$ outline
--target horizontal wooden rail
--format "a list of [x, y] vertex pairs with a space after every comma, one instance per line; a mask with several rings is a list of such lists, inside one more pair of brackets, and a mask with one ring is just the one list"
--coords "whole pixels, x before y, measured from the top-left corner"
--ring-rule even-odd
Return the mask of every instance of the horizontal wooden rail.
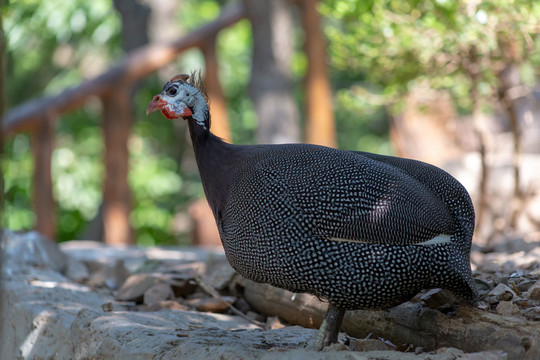
[[66, 89], [58, 95], [34, 99], [9, 110], [5, 115], [2, 122], [2, 132], [3, 136], [15, 133], [36, 130], [40, 122], [44, 121], [48, 118], [53, 118], [78, 108], [90, 97], [96, 96], [101, 97], [113, 90], [118, 86], [129, 86], [136, 81], [146, 77], [171, 61], [181, 52], [194, 47], [202, 47], [207, 39], [213, 37], [220, 31], [234, 24], [246, 16], [241, 5], [231, 5], [222, 11], [221, 15], [215, 20], [203, 26], [191, 33], [171, 43], [158, 45], [148, 45], [133, 51], [126, 58], [106, 72], [75, 87]]

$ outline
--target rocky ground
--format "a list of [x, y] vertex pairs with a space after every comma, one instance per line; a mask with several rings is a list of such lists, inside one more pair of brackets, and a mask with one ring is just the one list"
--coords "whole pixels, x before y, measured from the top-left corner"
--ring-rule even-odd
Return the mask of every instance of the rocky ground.
[[[273, 300], [267, 295], [257, 295], [254, 286], [239, 276], [228, 264], [221, 249], [112, 248], [96, 242], [76, 241], [56, 245], [34, 233], [5, 236], [2, 278], [0, 347], [3, 359], [256, 359], [297, 359], [309, 357], [315, 359], [519, 359], [540, 359], [540, 338], [534, 334], [535, 327], [540, 333], [540, 243], [532, 238], [505, 239], [483, 247], [475, 247], [472, 255], [473, 269], [481, 297], [474, 311], [494, 316], [502, 328], [500, 345], [483, 346], [457, 343], [454, 347], [432, 348], [413, 343], [392, 342], [391, 336], [369, 335], [348, 330], [340, 336], [340, 343], [320, 353], [308, 349], [316, 330], [296, 325], [317, 327], [325, 307], [314, 298], [275, 291], [273, 296], [287, 297], [283, 302]], [[421, 294], [403, 307], [426, 309], [445, 318], [466, 318], [465, 312], [459, 312], [451, 294], [435, 290]], [[533, 329], [515, 345], [504, 341], [505, 322], [511, 328]], [[314, 304], [311, 311], [305, 309], [307, 303]], [[363, 338], [353, 338], [350, 334], [361, 334]], [[304, 301], [303, 306], [296, 308], [297, 301]], [[473, 325], [468, 336], [475, 337]]]

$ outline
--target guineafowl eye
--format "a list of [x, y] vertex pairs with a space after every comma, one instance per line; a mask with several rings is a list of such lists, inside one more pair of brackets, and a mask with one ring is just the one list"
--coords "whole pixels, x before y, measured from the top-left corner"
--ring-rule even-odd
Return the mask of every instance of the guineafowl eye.
[[173, 87], [174, 88], [169, 89], [168, 91], [168, 95], [173, 96], [175, 96], [177, 93], [177, 89]]

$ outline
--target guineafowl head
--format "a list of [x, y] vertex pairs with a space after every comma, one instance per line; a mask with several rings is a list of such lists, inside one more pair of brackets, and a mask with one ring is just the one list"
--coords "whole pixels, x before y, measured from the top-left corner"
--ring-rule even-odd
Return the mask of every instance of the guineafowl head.
[[[168, 119], [175, 119], [180, 118], [189, 119], [191, 118], [204, 128], [208, 129], [209, 125], [209, 121], [207, 99], [202, 83], [200, 73], [196, 73], [191, 75], [181, 74], [175, 76], [169, 81], [165, 85], [161, 93], [155, 95], [148, 105], [146, 112], [148, 114], [158, 110]], [[187, 81], [191, 78], [190, 82]]]

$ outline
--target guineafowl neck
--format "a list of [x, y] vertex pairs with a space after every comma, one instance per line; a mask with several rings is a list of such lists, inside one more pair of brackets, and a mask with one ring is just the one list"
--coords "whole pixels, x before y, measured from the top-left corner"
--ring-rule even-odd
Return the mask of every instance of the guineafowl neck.
[[201, 126], [195, 121], [190, 119], [188, 123], [194, 151], [198, 167], [206, 197], [215, 216], [217, 218], [219, 212], [223, 209], [231, 178], [233, 164], [237, 161], [233, 149], [233, 145], [228, 144]]

